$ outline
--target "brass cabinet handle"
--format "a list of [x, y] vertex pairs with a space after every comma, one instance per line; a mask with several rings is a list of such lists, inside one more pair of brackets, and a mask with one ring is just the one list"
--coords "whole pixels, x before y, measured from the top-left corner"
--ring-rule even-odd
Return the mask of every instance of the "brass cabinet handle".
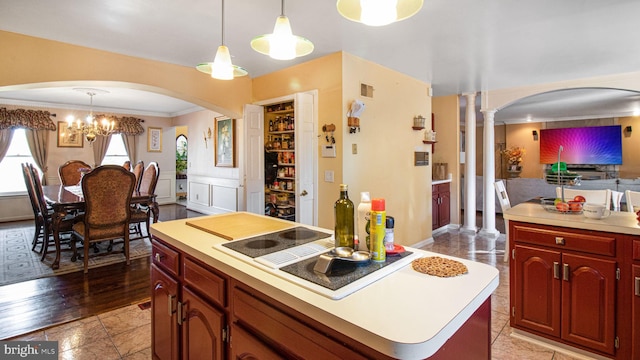
[[173, 301], [175, 297], [175, 295], [168, 295], [168, 314], [170, 317], [172, 316], [174, 312], [173, 307]]
[[555, 243], [558, 245], [565, 245], [565, 239], [562, 237], [555, 237]]
[[554, 262], [553, 265], [553, 275], [555, 279], [560, 279], [560, 266], [559, 262]]
[[569, 281], [569, 274], [570, 270], [569, 265], [565, 263], [564, 265], [563, 263], [563, 280], [565, 281]]
[[304, 196], [308, 195], [308, 192], [305, 190], [303, 190], [300, 194], [300, 196]]
[[159, 263], [163, 261], [161, 260], [165, 257], [159, 253], [155, 253], [155, 261]]
[[640, 277], [635, 277], [635, 296], [640, 296]]
[[181, 325], [182, 325], [184, 321], [183, 316], [184, 310], [183, 308], [184, 304], [180, 302], [178, 302], [177, 311], [178, 309], [177, 317], [178, 315], [178, 324]]

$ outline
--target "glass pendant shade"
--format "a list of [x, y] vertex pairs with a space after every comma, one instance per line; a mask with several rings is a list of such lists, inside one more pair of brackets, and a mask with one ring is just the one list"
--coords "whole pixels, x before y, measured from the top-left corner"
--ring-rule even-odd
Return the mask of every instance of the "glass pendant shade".
[[299, 36], [293, 35], [288, 17], [283, 14], [278, 17], [272, 34], [268, 34], [255, 37], [251, 42], [251, 47], [258, 52], [269, 56], [274, 59], [281, 60], [289, 60], [310, 54], [314, 48], [313, 43], [307, 39]]
[[211, 74], [212, 78], [223, 80], [232, 80], [234, 77], [234, 71], [229, 50], [226, 45], [220, 45], [215, 56], [214, 61], [211, 67]]
[[423, 0], [338, 0], [336, 5], [338, 11], [343, 17], [356, 22], [361, 22], [370, 26], [381, 26], [406, 19], [417, 13], [423, 6]]
[[222, 43], [218, 48], [213, 62], [201, 63], [196, 66], [197, 70], [204, 73], [210, 74], [212, 78], [223, 80], [231, 80], [235, 77], [239, 77], [247, 75], [249, 73], [244, 69], [232, 64], [230, 52], [227, 46], [224, 45], [224, 0], [222, 0]]

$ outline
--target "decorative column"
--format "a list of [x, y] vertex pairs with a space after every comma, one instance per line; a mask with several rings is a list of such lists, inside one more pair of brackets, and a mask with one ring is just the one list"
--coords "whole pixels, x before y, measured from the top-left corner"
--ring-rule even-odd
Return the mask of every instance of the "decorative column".
[[465, 177], [464, 200], [464, 223], [461, 229], [462, 233], [471, 233], [475, 234], [477, 230], [476, 224], [476, 159], [475, 161], [476, 154], [476, 122], [475, 105], [476, 93], [467, 93], [462, 95], [466, 97], [465, 137]]
[[483, 142], [484, 146], [483, 159], [483, 192], [484, 196], [483, 207], [483, 226], [479, 233], [489, 237], [498, 237], [499, 233], [495, 226], [495, 192], [494, 188], [495, 176], [495, 124], [494, 117], [497, 110], [493, 109], [490, 110], [482, 109], [484, 116], [484, 121]]

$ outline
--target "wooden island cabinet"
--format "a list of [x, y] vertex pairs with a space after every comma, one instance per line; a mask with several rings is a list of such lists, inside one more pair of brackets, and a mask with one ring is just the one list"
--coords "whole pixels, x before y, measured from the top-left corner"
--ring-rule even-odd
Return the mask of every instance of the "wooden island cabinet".
[[509, 220], [510, 263], [510, 287], [511, 325], [517, 333], [537, 339], [547, 339], [553, 346], [566, 346], [573, 351], [594, 354], [611, 359], [640, 359], [640, 229], [633, 213], [613, 213], [609, 218], [601, 220], [587, 219], [580, 215], [556, 214], [545, 212], [539, 204], [520, 204], [505, 213], [505, 218]]
[[[490, 358], [491, 319], [491, 294], [498, 285], [498, 270], [488, 265], [460, 259], [468, 268], [469, 274], [447, 280], [415, 272], [408, 263], [379, 279], [365, 284], [345, 297], [332, 298], [300, 286], [276, 273], [281, 270], [263, 267], [248, 260], [239, 259], [215, 248], [226, 243], [226, 239], [185, 225], [186, 220], [176, 220], [152, 225], [153, 245], [151, 270], [152, 304], [152, 359], [425, 359]], [[387, 317], [384, 308], [390, 304], [403, 304], [394, 308], [394, 317]], [[267, 217], [292, 228], [296, 223]], [[425, 251], [405, 247], [424, 256], [436, 255]], [[377, 316], [372, 316], [374, 309], [380, 309]]]

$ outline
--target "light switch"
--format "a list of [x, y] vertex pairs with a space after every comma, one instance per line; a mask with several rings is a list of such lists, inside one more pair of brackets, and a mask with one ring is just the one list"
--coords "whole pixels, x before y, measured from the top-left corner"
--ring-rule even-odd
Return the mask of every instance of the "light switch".
[[328, 182], [333, 183], [334, 181], [334, 171], [330, 170], [325, 170], [324, 174], [324, 178], [325, 182]]
[[352, 154], [357, 154], [358, 150], [357, 149], [357, 144], [353, 143], [355, 144], [352, 144]]

